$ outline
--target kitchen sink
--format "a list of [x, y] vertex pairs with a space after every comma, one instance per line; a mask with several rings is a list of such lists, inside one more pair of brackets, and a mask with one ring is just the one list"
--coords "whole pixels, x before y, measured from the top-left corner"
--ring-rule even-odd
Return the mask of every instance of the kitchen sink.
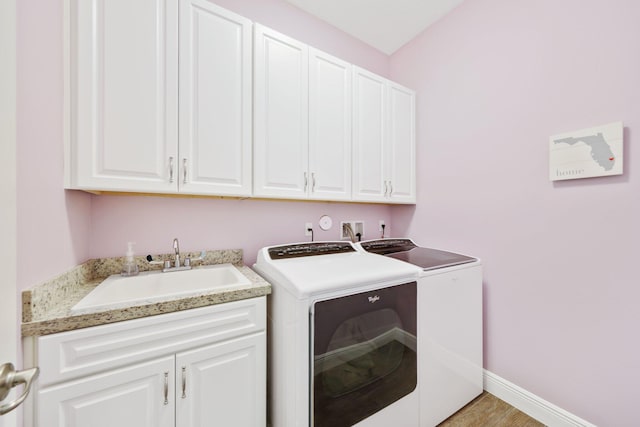
[[219, 264], [186, 270], [164, 273], [159, 271], [143, 272], [138, 275], [130, 277], [124, 277], [120, 275], [113, 275], [107, 278], [71, 309], [71, 314], [75, 315], [148, 304], [174, 299], [200, 295], [218, 290], [231, 290], [248, 285], [250, 281], [232, 264]]

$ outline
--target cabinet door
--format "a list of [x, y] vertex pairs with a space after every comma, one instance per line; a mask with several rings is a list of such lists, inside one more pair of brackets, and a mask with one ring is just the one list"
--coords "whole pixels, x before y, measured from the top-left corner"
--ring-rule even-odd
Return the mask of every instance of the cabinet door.
[[416, 203], [416, 169], [415, 146], [415, 92], [389, 81], [389, 128], [388, 187], [388, 195], [391, 201], [398, 203]]
[[386, 79], [354, 66], [353, 125], [353, 151], [354, 155], [353, 170], [353, 199], [359, 201], [386, 201], [387, 191], [387, 174], [385, 169], [387, 120], [387, 90]]
[[260, 25], [255, 24], [254, 32], [254, 195], [265, 197], [296, 198], [306, 198], [309, 184], [308, 167], [308, 53], [306, 45]]
[[171, 356], [145, 363], [96, 375], [46, 388], [38, 392], [37, 422], [40, 427], [145, 427], [173, 427], [175, 415], [174, 386], [174, 357]]
[[177, 75], [178, 69], [177, 50], [177, 2], [168, 0], [152, 0], [140, 2], [125, 0], [69, 0], [69, 80], [71, 84], [67, 87], [69, 120], [68, 139], [69, 143], [68, 186], [74, 188], [119, 191], [166, 192], [176, 191], [177, 155]]
[[314, 199], [333, 200], [349, 200], [351, 196], [351, 128], [352, 68], [350, 64], [310, 47], [309, 52], [309, 168], [310, 180], [309, 197]]
[[251, 192], [251, 130], [252, 62], [251, 53], [252, 21], [223, 9], [206, 0], [180, 0], [180, 103], [179, 184], [180, 192], [194, 194], [210, 194], [248, 196]]
[[176, 355], [176, 427], [202, 427], [214, 425], [240, 427], [262, 427], [266, 425], [266, 343], [265, 332], [247, 336]]

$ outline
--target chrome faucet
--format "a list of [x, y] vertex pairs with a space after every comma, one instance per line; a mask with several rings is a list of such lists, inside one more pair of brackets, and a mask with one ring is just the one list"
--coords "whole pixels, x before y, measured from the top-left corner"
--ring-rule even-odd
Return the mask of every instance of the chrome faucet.
[[175, 261], [174, 266], [175, 268], [179, 268], [181, 266], [180, 263], [179, 242], [177, 238], [176, 238], [174, 238], [173, 243], [173, 248], [175, 252]]
[[[184, 261], [181, 262], [181, 258], [179, 246], [179, 242], [178, 238], [174, 238], [173, 242], [173, 246], [175, 257], [172, 266], [172, 260], [166, 259], [163, 261], [154, 261], [152, 255], [147, 255], [146, 259], [150, 265], [154, 265], [159, 264], [164, 265], [162, 271], [165, 272], [188, 270], [192, 268], [191, 261], [203, 261], [206, 255], [206, 251], [202, 251], [196, 258], [185, 257]], [[167, 258], [164, 254], [162, 258]]]

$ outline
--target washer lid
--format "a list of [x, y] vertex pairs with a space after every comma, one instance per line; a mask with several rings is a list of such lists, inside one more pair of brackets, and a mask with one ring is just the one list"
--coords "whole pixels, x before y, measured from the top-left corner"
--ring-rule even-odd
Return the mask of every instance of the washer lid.
[[407, 251], [391, 253], [387, 254], [387, 256], [407, 262], [422, 268], [424, 271], [429, 270], [448, 267], [473, 262], [478, 259], [472, 257], [450, 252], [434, 249], [417, 247]]
[[381, 239], [377, 240], [366, 241], [359, 244], [366, 251], [383, 255], [407, 262], [422, 268], [424, 270], [430, 270], [458, 265], [478, 261], [475, 258], [464, 255], [436, 249], [419, 247], [410, 239]]

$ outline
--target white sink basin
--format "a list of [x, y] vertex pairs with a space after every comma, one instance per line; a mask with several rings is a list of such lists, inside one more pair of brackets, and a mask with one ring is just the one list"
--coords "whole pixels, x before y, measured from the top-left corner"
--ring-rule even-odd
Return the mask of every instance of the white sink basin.
[[70, 310], [73, 315], [112, 309], [148, 304], [170, 299], [199, 295], [216, 290], [223, 290], [238, 288], [250, 284], [249, 280], [235, 267], [231, 264], [220, 264], [187, 270], [163, 273], [159, 271], [143, 272], [136, 276], [128, 277], [114, 275], [107, 278]]

